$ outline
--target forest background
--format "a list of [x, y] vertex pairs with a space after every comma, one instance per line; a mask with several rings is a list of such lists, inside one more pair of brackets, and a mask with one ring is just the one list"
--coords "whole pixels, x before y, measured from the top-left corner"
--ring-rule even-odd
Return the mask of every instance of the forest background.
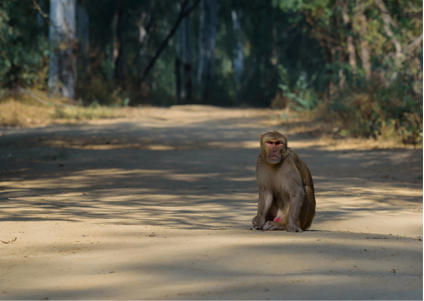
[[[423, 83], [423, 3], [419, 0], [315, 0], [306, 1], [284, 0], [88, 0], [2, 0], [0, 6], [0, 123], [4, 125], [22, 124], [20, 117], [25, 110], [21, 103], [35, 102], [55, 107], [54, 116], [67, 117], [62, 105], [95, 108], [148, 105], [167, 106], [182, 104], [207, 104], [221, 106], [282, 108], [294, 114], [306, 112], [319, 122], [331, 124], [331, 130], [336, 137], [394, 137], [404, 144], [422, 145]], [[103, 108], [103, 115], [114, 115]], [[288, 114], [282, 113], [281, 120], [289, 118]]]

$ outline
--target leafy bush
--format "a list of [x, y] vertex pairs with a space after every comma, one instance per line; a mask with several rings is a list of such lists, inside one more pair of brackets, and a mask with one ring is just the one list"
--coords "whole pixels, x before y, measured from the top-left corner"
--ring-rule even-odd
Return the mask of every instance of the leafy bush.
[[422, 142], [422, 134], [423, 130], [422, 121], [423, 112], [422, 93], [415, 93], [411, 87], [411, 82], [406, 80], [404, 75], [400, 74], [395, 81], [388, 86], [375, 79], [369, 83], [353, 85], [336, 91], [331, 100], [328, 102], [324, 112], [328, 118], [332, 118], [341, 121], [344, 129], [342, 134], [357, 137], [370, 137], [387, 139], [397, 137], [405, 144], [417, 144]]
[[22, 0], [18, 1], [4, 1], [0, 2], [0, 76], [0, 89], [11, 88], [15, 84], [30, 86], [38, 83], [39, 88], [44, 88], [48, 77], [49, 51], [49, 45], [47, 37], [43, 32], [47, 30], [46, 24], [43, 20], [37, 21], [37, 12], [33, 7], [33, 1], [27, 0]]
[[315, 108], [318, 102], [316, 93], [309, 85], [305, 74], [301, 74], [291, 90], [290, 86], [289, 77], [286, 69], [281, 65], [280, 65], [278, 70], [281, 83], [277, 86], [282, 90], [284, 96], [286, 96], [292, 102], [289, 102], [289, 107], [297, 111], [307, 110], [309, 111]]

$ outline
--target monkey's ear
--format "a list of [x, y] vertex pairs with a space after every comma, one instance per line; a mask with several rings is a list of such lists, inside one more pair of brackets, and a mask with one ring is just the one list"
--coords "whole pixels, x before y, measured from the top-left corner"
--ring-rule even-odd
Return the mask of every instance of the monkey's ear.
[[263, 135], [261, 133], [260, 135], [260, 146], [262, 146], [262, 139]]
[[287, 144], [288, 140], [288, 136], [287, 135], [283, 135], [284, 139], [285, 138]]

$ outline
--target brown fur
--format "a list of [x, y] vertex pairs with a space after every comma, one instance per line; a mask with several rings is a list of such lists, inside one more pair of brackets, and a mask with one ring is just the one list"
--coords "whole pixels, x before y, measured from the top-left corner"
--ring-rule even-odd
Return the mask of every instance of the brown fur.
[[[258, 211], [252, 222], [252, 229], [273, 230], [286, 230], [290, 232], [300, 232], [310, 227], [315, 214], [315, 208], [316, 204], [312, 177], [308, 168], [304, 162], [300, 160], [297, 154], [287, 146], [287, 137], [276, 131], [272, 131], [260, 136], [261, 152], [258, 157], [256, 163], [256, 176], [259, 189]], [[279, 216], [280, 220], [274, 221]]]

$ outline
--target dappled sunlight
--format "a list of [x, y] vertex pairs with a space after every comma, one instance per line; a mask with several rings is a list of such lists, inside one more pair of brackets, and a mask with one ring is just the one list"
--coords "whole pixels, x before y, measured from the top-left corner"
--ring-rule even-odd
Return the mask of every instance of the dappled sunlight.
[[[298, 136], [289, 136], [289, 144], [311, 170], [316, 193], [317, 211], [310, 229], [301, 234], [249, 230], [257, 210], [258, 190], [255, 178], [255, 162], [259, 152], [259, 134], [268, 131], [262, 124], [249, 122], [249, 118], [217, 119], [205, 116], [203, 121], [177, 124], [166, 113], [161, 119], [149, 118], [138, 121], [100, 121], [75, 127], [48, 127], [41, 129], [12, 130], [3, 140], [0, 150], [1, 186], [0, 220], [3, 228], [1, 240], [14, 242], [0, 244], [4, 279], [19, 283], [19, 287], [8, 288], [7, 299], [39, 299], [118, 299], [124, 290], [129, 299], [181, 299], [228, 298], [263, 299], [262, 292], [267, 291], [278, 300], [287, 295], [307, 298], [312, 295], [324, 299], [333, 297], [326, 291], [361, 292], [366, 299], [373, 295], [373, 285], [388, 286], [394, 291], [415, 290], [422, 288], [422, 205], [422, 153], [418, 151], [330, 151], [321, 149], [316, 140], [305, 140]], [[392, 272], [406, 280], [400, 283]], [[18, 265], [16, 259], [17, 247], [20, 255]]]
[[[343, 232], [337, 237], [330, 233], [309, 232], [300, 235], [277, 232], [264, 233], [259, 231], [235, 230], [218, 231], [205, 230], [187, 231], [158, 226], [135, 226], [91, 225], [77, 231], [67, 226], [67, 240], [55, 241], [48, 236], [41, 242], [29, 237], [21, 254], [32, 254], [23, 258], [19, 267], [13, 273], [35, 273], [47, 264], [54, 268], [42, 278], [22, 278], [21, 285], [24, 289], [10, 292], [9, 297], [23, 299], [27, 296], [32, 298], [47, 297], [54, 299], [58, 295], [76, 299], [87, 299], [97, 291], [96, 297], [117, 298], [116, 292], [123, 288], [133, 299], [142, 292], [146, 299], [192, 297], [196, 299], [209, 294], [232, 293], [239, 297], [248, 293], [260, 299], [260, 293], [266, 288], [280, 296], [290, 290], [307, 293], [338, 289], [368, 291], [377, 283], [389, 283], [391, 291], [420, 289], [420, 276], [423, 267], [413, 264], [422, 257], [419, 241], [391, 236], [358, 234]], [[8, 267], [14, 263], [8, 257], [3, 257], [3, 266]], [[394, 267], [398, 276], [386, 277]], [[410, 280], [407, 284], [398, 282], [398, 277]], [[147, 236], [154, 230], [156, 237]], [[61, 287], [60, 291], [51, 288], [54, 287]], [[331, 296], [317, 294], [323, 298]], [[114, 258], [110, 262], [104, 258]], [[56, 232], [61, 227], [56, 225]], [[151, 287], [155, 290], [145, 290]]]

